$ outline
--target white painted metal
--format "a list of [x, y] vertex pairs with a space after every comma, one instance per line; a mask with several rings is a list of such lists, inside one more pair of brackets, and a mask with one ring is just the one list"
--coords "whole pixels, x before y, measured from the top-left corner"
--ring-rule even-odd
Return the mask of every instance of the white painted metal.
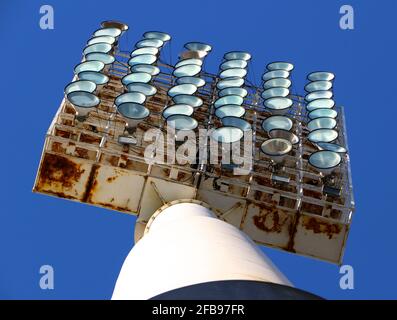
[[164, 292], [190, 285], [212, 281], [225, 280], [255, 280], [282, 284], [291, 286], [291, 284], [253, 242], [249, 237], [235, 227], [219, 219], [215, 215], [204, 203], [194, 200], [186, 200], [190, 202], [174, 201], [163, 206], [155, 213], [147, 225], [143, 238], [137, 242], [128, 255], [123, 265], [114, 290], [112, 299], [148, 299]]

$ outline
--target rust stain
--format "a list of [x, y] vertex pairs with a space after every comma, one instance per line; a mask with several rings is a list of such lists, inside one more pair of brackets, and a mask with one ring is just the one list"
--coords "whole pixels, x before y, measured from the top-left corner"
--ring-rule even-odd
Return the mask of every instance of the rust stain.
[[117, 206], [107, 203], [95, 202], [91, 202], [92, 204], [97, 205], [111, 209], [117, 211], [132, 213], [130, 212], [132, 211], [127, 208], [119, 206]]
[[254, 194], [253, 196], [255, 200], [260, 201], [262, 196], [262, 192], [258, 190], [256, 190], [255, 189]]
[[330, 213], [331, 218], [336, 219], [340, 219], [342, 215], [342, 212], [340, 210], [332, 209], [331, 211], [331, 215]]
[[85, 171], [84, 169], [81, 169], [81, 165], [77, 164], [70, 160], [64, 157], [51, 154], [46, 154], [44, 157], [41, 169], [40, 177], [38, 185], [40, 190], [45, 184], [51, 185], [52, 182], [60, 183], [64, 189], [69, 189], [77, 182], [78, 182], [81, 176]]
[[179, 181], [183, 180], [186, 176], [187, 174], [185, 172], [181, 171], [179, 171], [177, 176], [177, 180]]
[[88, 159], [89, 159], [89, 157], [88, 150], [78, 147], [76, 147], [75, 152], [75, 153], [79, 158]]
[[97, 185], [97, 181], [96, 178], [98, 174], [99, 165], [93, 165], [90, 172], [88, 180], [86, 184], [85, 192], [83, 198], [82, 197], [82, 202], [89, 202], [92, 194], [92, 192], [93, 194]]
[[128, 159], [128, 157], [124, 155], [122, 155], [120, 156], [119, 167], [124, 168], [126, 168], [126, 164]]
[[116, 156], [110, 156], [109, 161], [108, 159], [109, 163], [113, 166], [117, 166], [116, 167], [118, 166], [119, 158]]
[[164, 169], [163, 170], [163, 171], [166, 177], [169, 177], [170, 173], [170, 169], [166, 168]]
[[100, 144], [101, 140], [101, 138], [99, 137], [93, 136], [86, 134], [81, 134], [80, 139], [81, 142], [93, 144]]
[[302, 226], [308, 230], [310, 230], [314, 232], [315, 233], [319, 233], [326, 234], [330, 240], [331, 238], [332, 240], [333, 235], [338, 234], [341, 232], [341, 226], [340, 226], [336, 224], [328, 223], [324, 221], [320, 221], [316, 219], [313, 217], [305, 217], [302, 221]]
[[289, 236], [289, 240], [287, 245], [285, 249], [290, 252], [295, 253], [296, 251], [294, 247], [295, 245], [295, 236], [297, 232], [298, 223], [301, 215], [301, 211], [297, 211], [295, 216], [294, 219], [293, 223], [291, 223], [288, 229]]
[[67, 126], [73, 126], [73, 121], [71, 120], [63, 120], [63, 124]]
[[312, 214], [322, 215], [323, 207], [318, 205], [307, 202], [302, 202], [301, 209], [302, 211], [311, 213]]
[[58, 192], [51, 190], [45, 190], [44, 192], [45, 194], [49, 194], [54, 196], [66, 199], [71, 199], [75, 200], [76, 198], [76, 197], [69, 195], [66, 194], [62, 192]]
[[282, 227], [288, 219], [288, 215], [283, 219], [281, 219], [280, 215], [283, 211], [276, 208], [276, 202], [273, 202], [271, 208], [263, 204], [258, 205], [261, 209], [259, 215], [253, 216], [253, 221], [256, 226], [261, 230], [268, 232], [274, 232], [279, 233], [282, 231]]
[[51, 150], [58, 153], [63, 153], [65, 152], [66, 148], [64, 148], [62, 143], [58, 142], [53, 142], [51, 146]]
[[260, 176], [255, 176], [254, 180], [260, 185], [265, 186], [271, 187], [272, 186], [271, 181], [269, 178]]
[[71, 133], [66, 131], [60, 130], [59, 129], [57, 130], [56, 131], [55, 135], [58, 136], [65, 138], [70, 138]]
[[304, 189], [303, 190], [303, 194], [306, 196], [318, 199], [322, 199], [322, 193], [315, 191]]
[[118, 176], [112, 176], [114, 177], [109, 177], [105, 180], [107, 180], [107, 182], [111, 183], [112, 182], [118, 178]]
[[67, 104], [65, 106], [64, 112], [68, 114], [72, 114], [75, 115], [76, 113], [74, 109], [71, 105]]

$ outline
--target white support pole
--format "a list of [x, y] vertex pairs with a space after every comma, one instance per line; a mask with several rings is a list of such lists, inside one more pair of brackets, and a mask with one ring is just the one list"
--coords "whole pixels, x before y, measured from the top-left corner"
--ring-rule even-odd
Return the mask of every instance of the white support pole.
[[213, 281], [230, 280], [252, 280], [275, 283], [290, 286], [291, 284], [254, 243], [248, 236], [233, 226], [217, 218], [206, 205], [197, 201], [192, 200], [188, 202], [173, 202], [165, 205], [156, 212], [146, 228], [144, 237], [137, 242], [128, 255], [123, 265], [114, 290], [112, 299], [149, 299], [162, 293], [186, 286]]

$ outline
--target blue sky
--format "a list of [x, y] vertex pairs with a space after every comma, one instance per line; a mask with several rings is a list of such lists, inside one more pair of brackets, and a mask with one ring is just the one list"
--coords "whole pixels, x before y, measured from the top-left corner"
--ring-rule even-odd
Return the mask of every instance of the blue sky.
[[[174, 62], [185, 41], [201, 41], [211, 43], [214, 49], [206, 63], [208, 71], [216, 71], [223, 53], [232, 50], [245, 50], [251, 52], [257, 81], [265, 65], [273, 60], [286, 60], [294, 63], [293, 81], [296, 92], [303, 92], [306, 73], [315, 70], [331, 70], [337, 74], [334, 88], [336, 103], [345, 106], [356, 202], [357, 206], [343, 263], [353, 265], [355, 273], [355, 290], [339, 289], [339, 270], [337, 266], [269, 249], [263, 249], [296, 286], [331, 299], [397, 298], [395, 230], [397, 212], [395, 203], [397, 171], [393, 170], [396, 154], [394, 134], [397, 111], [394, 99], [396, 66], [395, 61], [396, 1], [277, 1], [273, 0], [241, 1], [123, 1], [2, 0], [0, 4], [1, 76], [1, 105], [3, 112], [1, 158], [2, 177], [0, 185], [0, 298], [15, 299], [107, 299], [111, 297], [114, 284], [123, 261], [133, 244], [134, 217], [103, 209], [31, 193], [46, 131], [61, 101], [64, 87], [72, 78], [74, 65], [79, 62], [84, 44], [102, 20], [119, 19], [129, 24], [131, 29], [121, 44], [129, 51], [145, 30], [164, 30], [173, 36], [172, 53]], [[39, 7], [45, 4], [53, 5], [55, 12], [55, 29], [44, 31], [39, 28]], [[39, 267], [46, 263], [55, 268], [55, 290], [41, 290], [39, 286]], [[339, 8], [344, 4], [352, 4], [355, 14], [355, 30], [339, 29]]]

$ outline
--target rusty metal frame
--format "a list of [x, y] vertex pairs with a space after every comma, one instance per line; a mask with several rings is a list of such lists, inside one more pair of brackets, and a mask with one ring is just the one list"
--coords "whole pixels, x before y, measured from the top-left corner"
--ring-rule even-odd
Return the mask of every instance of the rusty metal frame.
[[[99, 93], [102, 102], [84, 123], [76, 122], [73, 109], [64, 98], [47, 132], [42, 155], [33, 191], [138, 215], [137, 223], [146, 224], [152, 213], [145, 212], [142, 203], [146, 203], [151, 195], [150, 187], [154, 186], [162, 204], [183, 198], [177, 193], [164, 197], [165, 187], [156, 186], [159, 181], [164, 181], [169, 188], [180, 190], [178, 186], [184, 186], [192, 198], [208, 203], [221, 218], [247, 232], [257, 243], [335, 263], [341, 263], [354, 207], [354, 202], [350, 170], [349, 155], [345, 156], [342, 164], [336, 172], [335, 184], [342, 189], [341, 197], [331, 197], [323, 192], [324, 184], [321, 176], [308, 165], [307, 156], [316, 149], [306, 138], [307, 132], [305, 125], [308, 121], [303, 96], [291, 95], [294, 104], [289, 116], [295, 120], [293, 129], [301, 138], [301, 142], [287, 158], [285, 172], [291, 178], [288, 185], [277, 185], [271, 179], [270, 160], [256, 150], [262, 141], [267, 138], [261, 127], [262, 120], [269, 115], [260, 105], [260, 88], [250, 85], [245, 86], [249, 92], [244, 104], [247, 111], [245, 118], [253, 125], [254, 153], [253, 167], [248, 176], [233, 176], [219, 165], [204, 164], [194, 168], [189, 165], [147, 164], [142, 154], [146, 145], [142, 140], [143, 133], [149, 128], [164, 128], [160, 110], [170, 102], [166, 91], [173, 85], [172, 66], [160, 61], [161, 73], [155, 77], [152, 84], [157, 87], [159, 93], [148, 99], [146, 105], [151, 111], [151, 116], [139, 125], [137, 135], [139, 142], [137, 146], [120, 145], [117, 138], [124, 133], [125, 124], [113, 106], [113, 99], [124, 90], [120, 80], [128, 71], [126, 60], [129, 56], [118, 51], [116, 61], [107, 73], [111, 81]], [[218, 120], [212, 116], [211, 107], [216, 96], [214, 88], [218, 79], [215, 75], [204, 72], [200, 75], [208, 82], [197, 91], [205, 104], [195, 110], [195, 116], [199, 121], [201, 127], [210, 128], [216, 126]], [[338, 143], [347, 147], [343, 108], [338, 106]], [[319, 241], [322, 247], [313, 249], [312, 242]], [[290, 225], [280, 225], [285, 218]], [[282, 238], [285, 244], [275, 241]]]

